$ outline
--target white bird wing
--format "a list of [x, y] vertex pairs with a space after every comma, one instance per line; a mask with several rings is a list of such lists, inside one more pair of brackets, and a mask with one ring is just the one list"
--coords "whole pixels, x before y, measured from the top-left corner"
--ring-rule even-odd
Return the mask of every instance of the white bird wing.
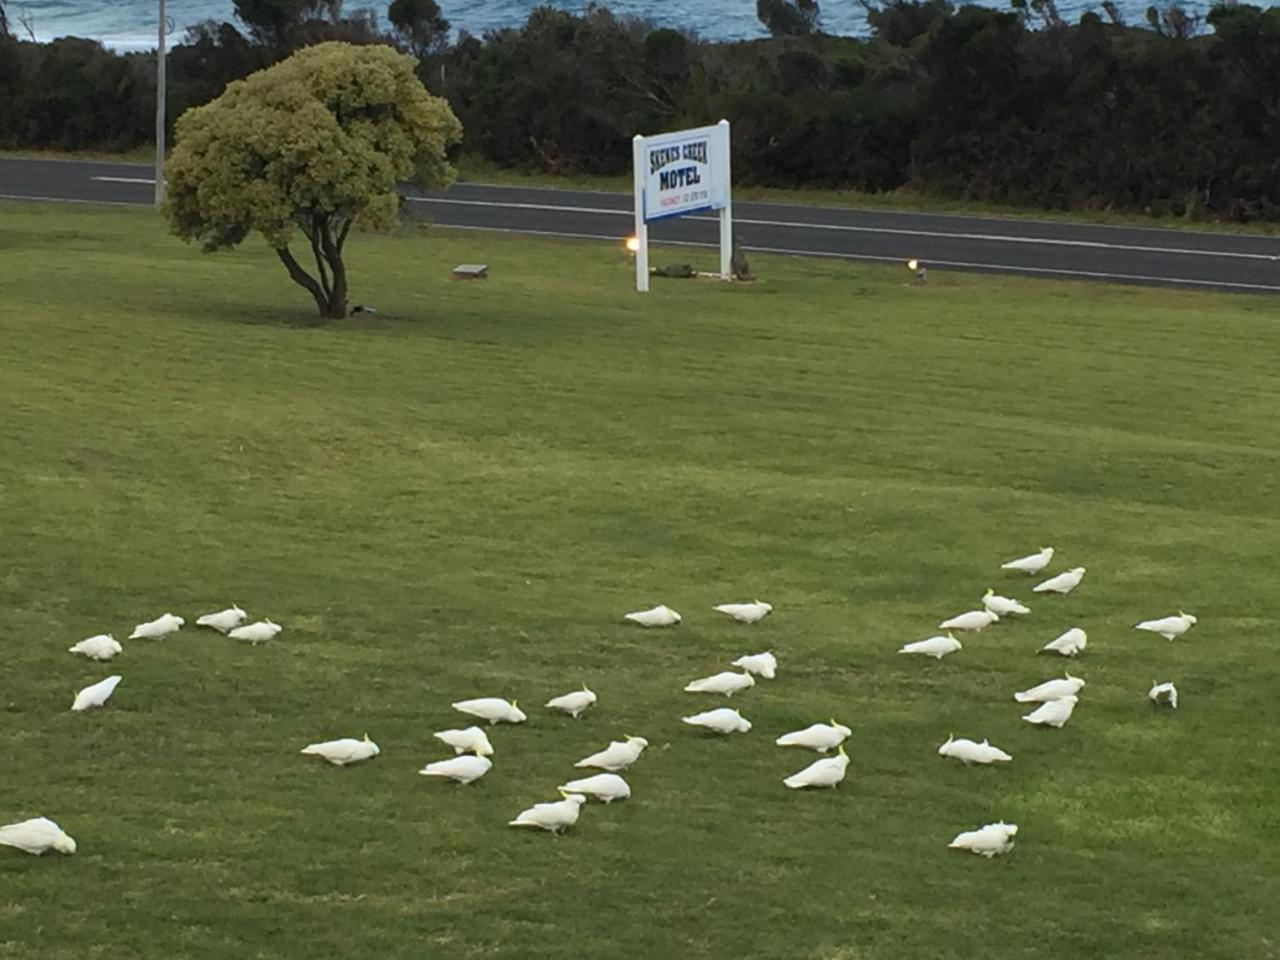
[[16, 848], [32, 854], [40, 854], [51, 848], [63, 832], [53, 822], [44, 817], [40, 817], [0, 827], [0, 844]]
[[627, 743], [613, 740], [608, 747], [577, 762], [575, 766], [580, 768], [587, 767], [611, 767], [628, 764], [632, 761], [631, 750]]
[[785, 785], [793, 789], [808, 786], [829, 786], [839, 782], [843, 779], [847, 765], [847, 758], [843, 757], [825, 758], [815, 761], [800, 771], [783, 780]]
[[122, 678], [117, 675], [109, 677], [78, 692], [75, 698], [71, 710], [76, 711], [81, 711], [89, 708], [102, 706], [109, 699], [120, 682]]

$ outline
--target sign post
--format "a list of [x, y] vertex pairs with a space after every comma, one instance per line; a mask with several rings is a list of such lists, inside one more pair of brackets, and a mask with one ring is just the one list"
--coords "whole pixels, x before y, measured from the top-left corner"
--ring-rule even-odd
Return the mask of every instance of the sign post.
[[638, 245], [635, 258], [637, 292], [647, 292], [649, 288], [648, 224], [660, 220], [711, 210], [719, 211], [720, 277], [726, 280], [731, 277], [732, 223], [730, 177], [730, 127], [727, 120], [721, 120], [718, 124], [648, 137], [638, 135], [633, 138], [633, 160], [635, 203], [635, 235]]

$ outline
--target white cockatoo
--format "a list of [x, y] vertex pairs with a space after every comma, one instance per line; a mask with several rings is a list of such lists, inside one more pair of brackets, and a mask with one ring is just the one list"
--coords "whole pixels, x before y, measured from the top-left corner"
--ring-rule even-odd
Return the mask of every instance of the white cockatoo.
[[624, 741], [611, 741], [608, 747], [575, 763], [575, 767], [582, 768], [594, 767], [613, 772], [624, 770], [635, 763], [649, 743], [644, 737], [627, 736]]
[[684, 688], [684, 692], [722, 694], [730, 698], [734, 693], [755, 686], [755, 679], [750, 672], [740, 672], [726, 671], [690, 682]]
[[823, 753], [838, 746], [851, 735], [851, 729], [832, 718], [829, 724], [816, 723], [802, 730], [787, 733], [777, 738], [774, 743], [779, 746], [797, 746]]
[[1143, 621], [1136, 625], [1135, 629], [1156, 633], [1171, 641], [1183, 635], [1198, 621], [1194, 615], [1184, 613], [1180, 611], [1178, 615], [1165, 617], [1160, 619]]
[[1054, 553], [1054, 547], [1043, 547], [1036, 553], [1015, 559], [1001, 564], [1001, 569], [1022, 572], [1032, 575], [1037, 574], [1047, 566], [1052, 560]]
[[418, 773], [423, 776], [451, 779], [460, 784], [468, 784], [482, 777], [489, 772], [494, 764], [489, 757], [464, 754], [450, 759], [426, 764]]
[[484, 730], [476, 725], [461, 729], [452, 729], [438, 732], [432, 735], [454, 749], [456, 754], [470, 753], [480, 756], [490, 756], [494, 754], [494, 749]]
[[905, 644], [898, 652], [903, 653], [930, 656], [940, 660], [944, 656], [962, 649], [961, 643], [948, 633], [946, 636], [936, 636], [920, 641]]
[[645, 627], [665, 627], [680, 623], [682, 618], [680, 614], [664, 605], [659, 605], [649, 609], [625, 614], [624, 618]]
[[784, 779], [784, 783], [788, 788], [795, 789], [810, 787], [823, 788], [828, 787], [835, 788], [845, 777], [850, 758], [840, 744], [837, 756], [817, 760], [798, 772]]
[[720, 708], [681, 718], [687, 724], [704, 728], [719, 734], [742, 733], [748, 732], [753, 725], [741, 715], [739, 711], [731, 708]]
[[92, 708], [102, 707], [111, 696], [123, 677], [117, 675], [113, 675], [97, 683], [84, 688], [75, 695], [71, 710], [77, 712]]
[[996, 622], [1001, 618], [990, 610], [978, 610], [968, 611], [945, 620], [938, 625], [940, 629], [948, 630], [981, 631], [991, 624]]
[[1024, 615], [1030, 613], [1030, 609], [1015, 599], [1009, 598], [995, 594], [993, 589], [989, 588], [983, 596], [982, 603], [987, 610], [1001, 617], [1012, 615]]
[[1087, 645], [1087, 633], [1082, 629], [1074, 626], [1043, 647], [1041, 651], [1052, 651], [1068, 657], [1074, 657], [1085, 649]]
[[713, 609], [729, 616], [740, 623], [753, 624], [761, 620], [773, 609], [771, 604], [756, 600], [750, 603], [728, 603], [717, 605]]
[[1168, 704], [1171, 708], [1176, 709], [1178, 702], [1178, 691], [1172, 682], [1154, 683], [1148, 693], [1148, 698], [1154, 703], [1158, 705], [1163, 702]]
[[598, 799], [607, 804], [617, 800], [628, 799], [631, 795], [630, 787], [622, 777], [611, 773], [604, 773], [570, 781], [556, 788], [563, 794], [579, 794]]
[[1022, 717], [1026, 721], [1035, 725], [1051, 726], [1059, 729], [1069, 720], [1078, 701], [1076, 696], [1072, 695], [1055, 700], [1044, 702], [1031, 713]]
[[538, 828], [557, 834], [572, 826], [578, 821], [582, 805], [586, 803], [586, 796], [576, 793], [564, 794], [562, 801], [536, 804], [517, 815], [516, 819], [508, 822], [508, 826], [531, 827]]
[[0, 826], [0, 845], [9, 846], [34, 855], [41, 855], [51, 850], [65, 854], [75, 854], [77, 847], [76, 842], [53, 821], [43, 816], [16, 823]]
[[987, 764], [1012, 761], [1012, 757], [1004, 751], [991, 745], [986, 738], [980, 743], [967, 739], [954, 739], [950, 734], [948, 740], [937, 749], [940, 756], [961, 760], [966, 766], [973, 763]]
[[228, 636], [233, 639], [244, 641], [256, 645], [273, 639], [282, 631], [282, 627], [265, 618], [265, 620], [238, 627], [229, 631]]
[[1065, 595], [1069, 593], [1081, 582], [1086, 571], [1086, 567], [1080, 566], [1052, 577], [1034, 586], [1032, 591], [1038, 593], [1051, 592]]
[[334, 765], [343, 766], [369, 759], [380, 754], [380, 748], [366, 734], [363, 739], [345, 738], [311, 744], [301, 750], [302, 754], [318, 756]]
[[206, 626], [225, 634], [241, 625], [246, 618], [246, 612], [233, 603], [232, 607], [223, 610], [198, 617], [196, 622], [198, 626]]
[[517, 700], [507, 701], [501, 698], [489, 698], [473, 699], [455, 702], [450, 705], [456, 710], [488, 721], [491, 725], [499, 722], [518, 723], [527, 721], [527, 715], [517, 707]]
[[1014, 848], [1018, 826], [1001, 822], [985, 825], [978, 829], [960, 833], [950, 842], [949, 847], [964, 850], [990, 858], [1007, 853]]
[[122, 652], [122, 646], [111, 635], [99, 634], [85, 639], [68, 648], [69, 652], [80, 654], [98, 661], [105, 661]]
[[160, 639], [173, 633], [178, 632], [185, 623], [184, 618], [176, 616], [170, 613], [166, 613], [157, 619], [137, 625], [128, 639]]
[[585, 686], [581, 690], [572, 692], [549, 700], [545, 706], [568, 714], [575, 719], [596, 702], [597, 695]]
[[738, 667], [752, 674], [760, 676], [766, 679], [775, 679], [777, 669], [777, 660], [771, 652], [766, 652], [758, 654], [741, 656], [730, 664]]
[[1025, 691], [1015, 692], [1014, 699], [1018, 702], [1046, 702], [1077, 694], [1087, 683], [1082, 678], [1074, 677], [1067, 672], [1064, 679], [1053, 679], [1042, 683]]

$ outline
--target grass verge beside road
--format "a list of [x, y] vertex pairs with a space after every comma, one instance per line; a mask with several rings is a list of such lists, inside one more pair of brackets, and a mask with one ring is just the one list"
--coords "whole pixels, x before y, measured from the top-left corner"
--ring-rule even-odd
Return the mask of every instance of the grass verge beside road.
[[[260, 244], [207, 257], [167, 236], [152, 212], [0, 203], [6, 308], [0, 316], [0, 603], [7, 613], [1, 822], [48, 814], [80, 841], [77, 856], [33, 858], [0, 848], [0, 956], [28, 958], [582, 957], [1017, 958], [1275, 958], [1280, 876], [1275, 632], [1280, 328], [1272, 299], [945, 273], [912, 287], [900, 268], [758, 256], [758, 284], [663, 280], [638, 297], [625, 255], [611, 246], [428, 228], [350, 242], [353, 297], [380, 312], [310, 329], [307, 299]], [[575, 832], [559, 840], [504, 826], [575, 773], [572, 762], [626, 733], [653, 744], [628, 776], [633, 799], [586, 809]], [[416, 769], [446, 755], [430, 733], [467, 722], [448, 703], [484, 695], [518, 697], [531, 722], [493, 730], [495, 769], [470, 788], [426, 782]], [[726, 701], [681, 693], [682, 684], [765, 648], [778, 654], [779, 677], [731, 700], [756, 728], [730, 740], [702, 736], [678, 718]], [[839, 790], [801, 796], [780, 783], [814, 757], [772, 746], [778, 734], [833, 716], [852, 726], [850, 775]], [[895, 654], [991, 587], [1030, 603], [1032, 615], [988, 629], [939, 664]], [[1067, 667], [1089, 681], [1074, 719], [1060, 732], [1031, 729], [1011, 695]], [[91, 633], [116, 634], [168, 610], [189, 618], [185, 631], [98, 665], [64, 652]], [[1067, 598], [1031, 595], [1032, 579], [1001, 575], [998, 562], [1046, 544], [1059, 548], [1053, 570], [1086, 564], [1084, 584]], [[193, 628], [195, 615], [235, 603], [285, 626], [279, 640], [256, 649]], [[1021, 826], [1015, 851], [992, 862], [945, 849], [953, 834], [1001, 818]], [[329, 768], [297, 753], [307, 742], [370, 733], [383, 755], [359, 768]], [[990, 739], [1015, 757], [1001, 769], [965, 768], [934, 753], [947, 734]], [[106, 710], [70, 714], [72, 692], [113, 672], [125, 678]], [[601, 699], [580, 721], [550, 715], [540, 704], [587, 682]], [[776, 613], [752, 628], [717, 619], [711, 604], [761, 597]], [[672, 631], [631, 629], [620, 614], [664, 601], [686, 616]], [[1130, 627], [1183, 607], [1201, 620], [1173, 644]], [[1090, 647], [1076, 663], [1034, 652], [1073, 624], [1089, 631]], [[1150, 708], [1146, 688], [1172, 678], [1182, 694], [1177, 713]], [[451, 282], [449, 266], [486, 261], [491, 280]]]

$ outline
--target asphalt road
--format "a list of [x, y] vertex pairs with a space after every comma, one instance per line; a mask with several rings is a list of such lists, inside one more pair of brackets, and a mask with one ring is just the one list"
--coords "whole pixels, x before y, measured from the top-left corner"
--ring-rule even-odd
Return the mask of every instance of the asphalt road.
[[[889, 262], [918, 258], [931, 269], [953, 269], [1280, 294], [1280, 238], [943, 214], [889, 212], [741, 201], [734, 204], [735, 236], [747, 250]], [[631, 197], [627, 194], [536, 188], [458, 184], [443, 192], [406, 190], [413, 206], [442, 226], [621, 241], [631, 230]], [[153, 201], [152, 171], [148, 165], [0, 157], [0, 198], [144, 205]], [[714, 214], [666, 221], [650, 226], [651, 242], [716, 247], [718, 233]], [[653, 261], [660, 264], [672, 258], [658, 253]]]

